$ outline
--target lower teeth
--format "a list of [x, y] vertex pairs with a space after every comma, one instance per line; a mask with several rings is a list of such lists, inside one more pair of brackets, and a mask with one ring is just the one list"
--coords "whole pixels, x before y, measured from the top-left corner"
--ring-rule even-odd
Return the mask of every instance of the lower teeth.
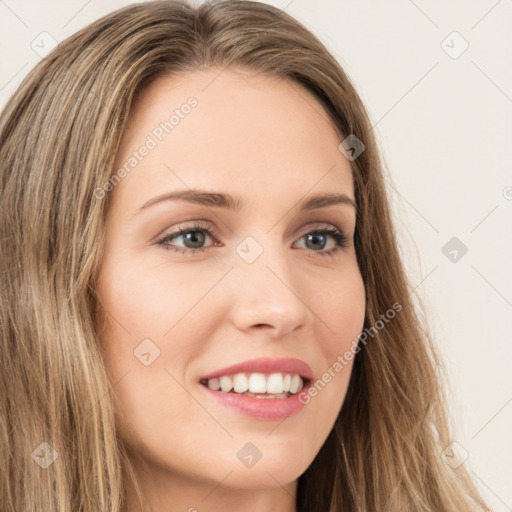
[[236, 393], [242, 395], [251, 397], [259, 399], [283, 398], [286, 398], [291, 395], [289, 394], [291, 393], [285, 393], [285, 392], [277, 394], [271, 394], [263, 393], [265, 394], [258, 393], [246, 392], [244, 393]]
[[[286, 392], [273, 394], [265, 393], [253, 393], [248, 391], [243, 393], [238, 393], [232, 390], [227, 393], [237, 394], [246, 396], [259, 399], [264, 399], [287, 398], [293, 395], [291, 392]], [[207, 382], [200, 382], [206, 387], [208, 387]], [[216, 391], [222, 392], [220, 389]]]

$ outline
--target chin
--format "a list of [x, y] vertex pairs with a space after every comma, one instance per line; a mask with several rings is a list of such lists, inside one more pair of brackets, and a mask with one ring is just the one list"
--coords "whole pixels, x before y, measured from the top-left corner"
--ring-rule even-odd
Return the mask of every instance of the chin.
[[215, 470], [214, 477], [218, 482], [220, 474], [229, 475], [225, 482], [228, 486], [241, 489], [260, 489], [284, 486], [296, 480], [302, 475], [314, 458], [315, 453], [306, 453], [304, 449], [306, 444], [299, 441], [300, 437], [284, 439], [278, 439], [275, 432], [269, 436], [276, 436], [273, 443], [263, 437], [247, 436], [247, 440], [235, 442], [236, 447], [232, 452], [226, 451], [222, 453], [222, 461], [218, 460]]
[[[265, 465], [261, 459], [256, 465], [251, 468], [237, 467], [232, 468], [231, 473], [225, 482], [226, 486], [236, 489], [258, 490], [276, 488], [285, 486], [297, 480], [302, 473], [308, 468], [299, 462], [284, 460], [277, 464], [267, 463]], [[226, 475], [230, 472], [227, 470]]]

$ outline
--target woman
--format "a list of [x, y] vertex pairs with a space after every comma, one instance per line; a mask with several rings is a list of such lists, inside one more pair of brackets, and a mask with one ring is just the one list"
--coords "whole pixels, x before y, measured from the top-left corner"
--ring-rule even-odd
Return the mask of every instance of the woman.
[[488, 510], [462, 466], [453, 469], [443, 461], [442, 452], [451, 442], [435, 351], [415, 312], [395, 241], [378, 152], [364, 105], [338, 63], [312, 34], [283, 11], [257, 2], [221, 2], [193, 8], [185, 3], [163, 1], [130, 6], [102, 18], [61, 44], [27, 76], [4, 110], [0, 121], [2, 321], [1, 366], [1, 510], [146, 511], [155, 510], [440, 511]]

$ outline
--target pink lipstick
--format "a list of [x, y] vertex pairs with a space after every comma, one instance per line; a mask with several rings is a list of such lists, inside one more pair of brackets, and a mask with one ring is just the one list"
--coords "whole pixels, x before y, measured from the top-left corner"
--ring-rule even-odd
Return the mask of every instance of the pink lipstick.
[[256, 418], [270, 420], [280, 420], [300, 411], [305, 405], [298, 400], [298, 393], [308, 389], [313, 378], [313, 374], [310, 366], [298, 359], [290, 358], [258, 358], [226, 367], [207, 374], [199, 378], [200, 387], [207, 395], [227, 407], [239, 412]]

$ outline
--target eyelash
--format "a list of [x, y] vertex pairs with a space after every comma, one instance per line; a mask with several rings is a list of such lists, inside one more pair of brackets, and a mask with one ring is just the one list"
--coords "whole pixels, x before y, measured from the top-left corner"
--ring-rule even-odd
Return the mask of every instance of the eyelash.
[[[185, 234], [189, 232], [200, 231], [204, 232], [213, 239], [217, 238], [215, 231], [210, 226], [199, 223], [194, 225], [182, 228], [181, 225], [176, 232], [167, 234], [155, 243], [164, 249], [180, 253], [187, 253], [192, 254], [204, 252], [205, 248], [200, 248], [196, 249], [190, 248], [177, 248], [169, 243], [169, 240]], [[309, 234], [330, 235], [334, 240], [336, 244], [335, 248], [328, 251], [311, 251], [322, 256], [333, 256], [343, 249], [349, 246], [349, 241], [344, 233], [335, 228], [323, 228], [319, 229], [314, 229], [304, 234], [299, 240]]]

